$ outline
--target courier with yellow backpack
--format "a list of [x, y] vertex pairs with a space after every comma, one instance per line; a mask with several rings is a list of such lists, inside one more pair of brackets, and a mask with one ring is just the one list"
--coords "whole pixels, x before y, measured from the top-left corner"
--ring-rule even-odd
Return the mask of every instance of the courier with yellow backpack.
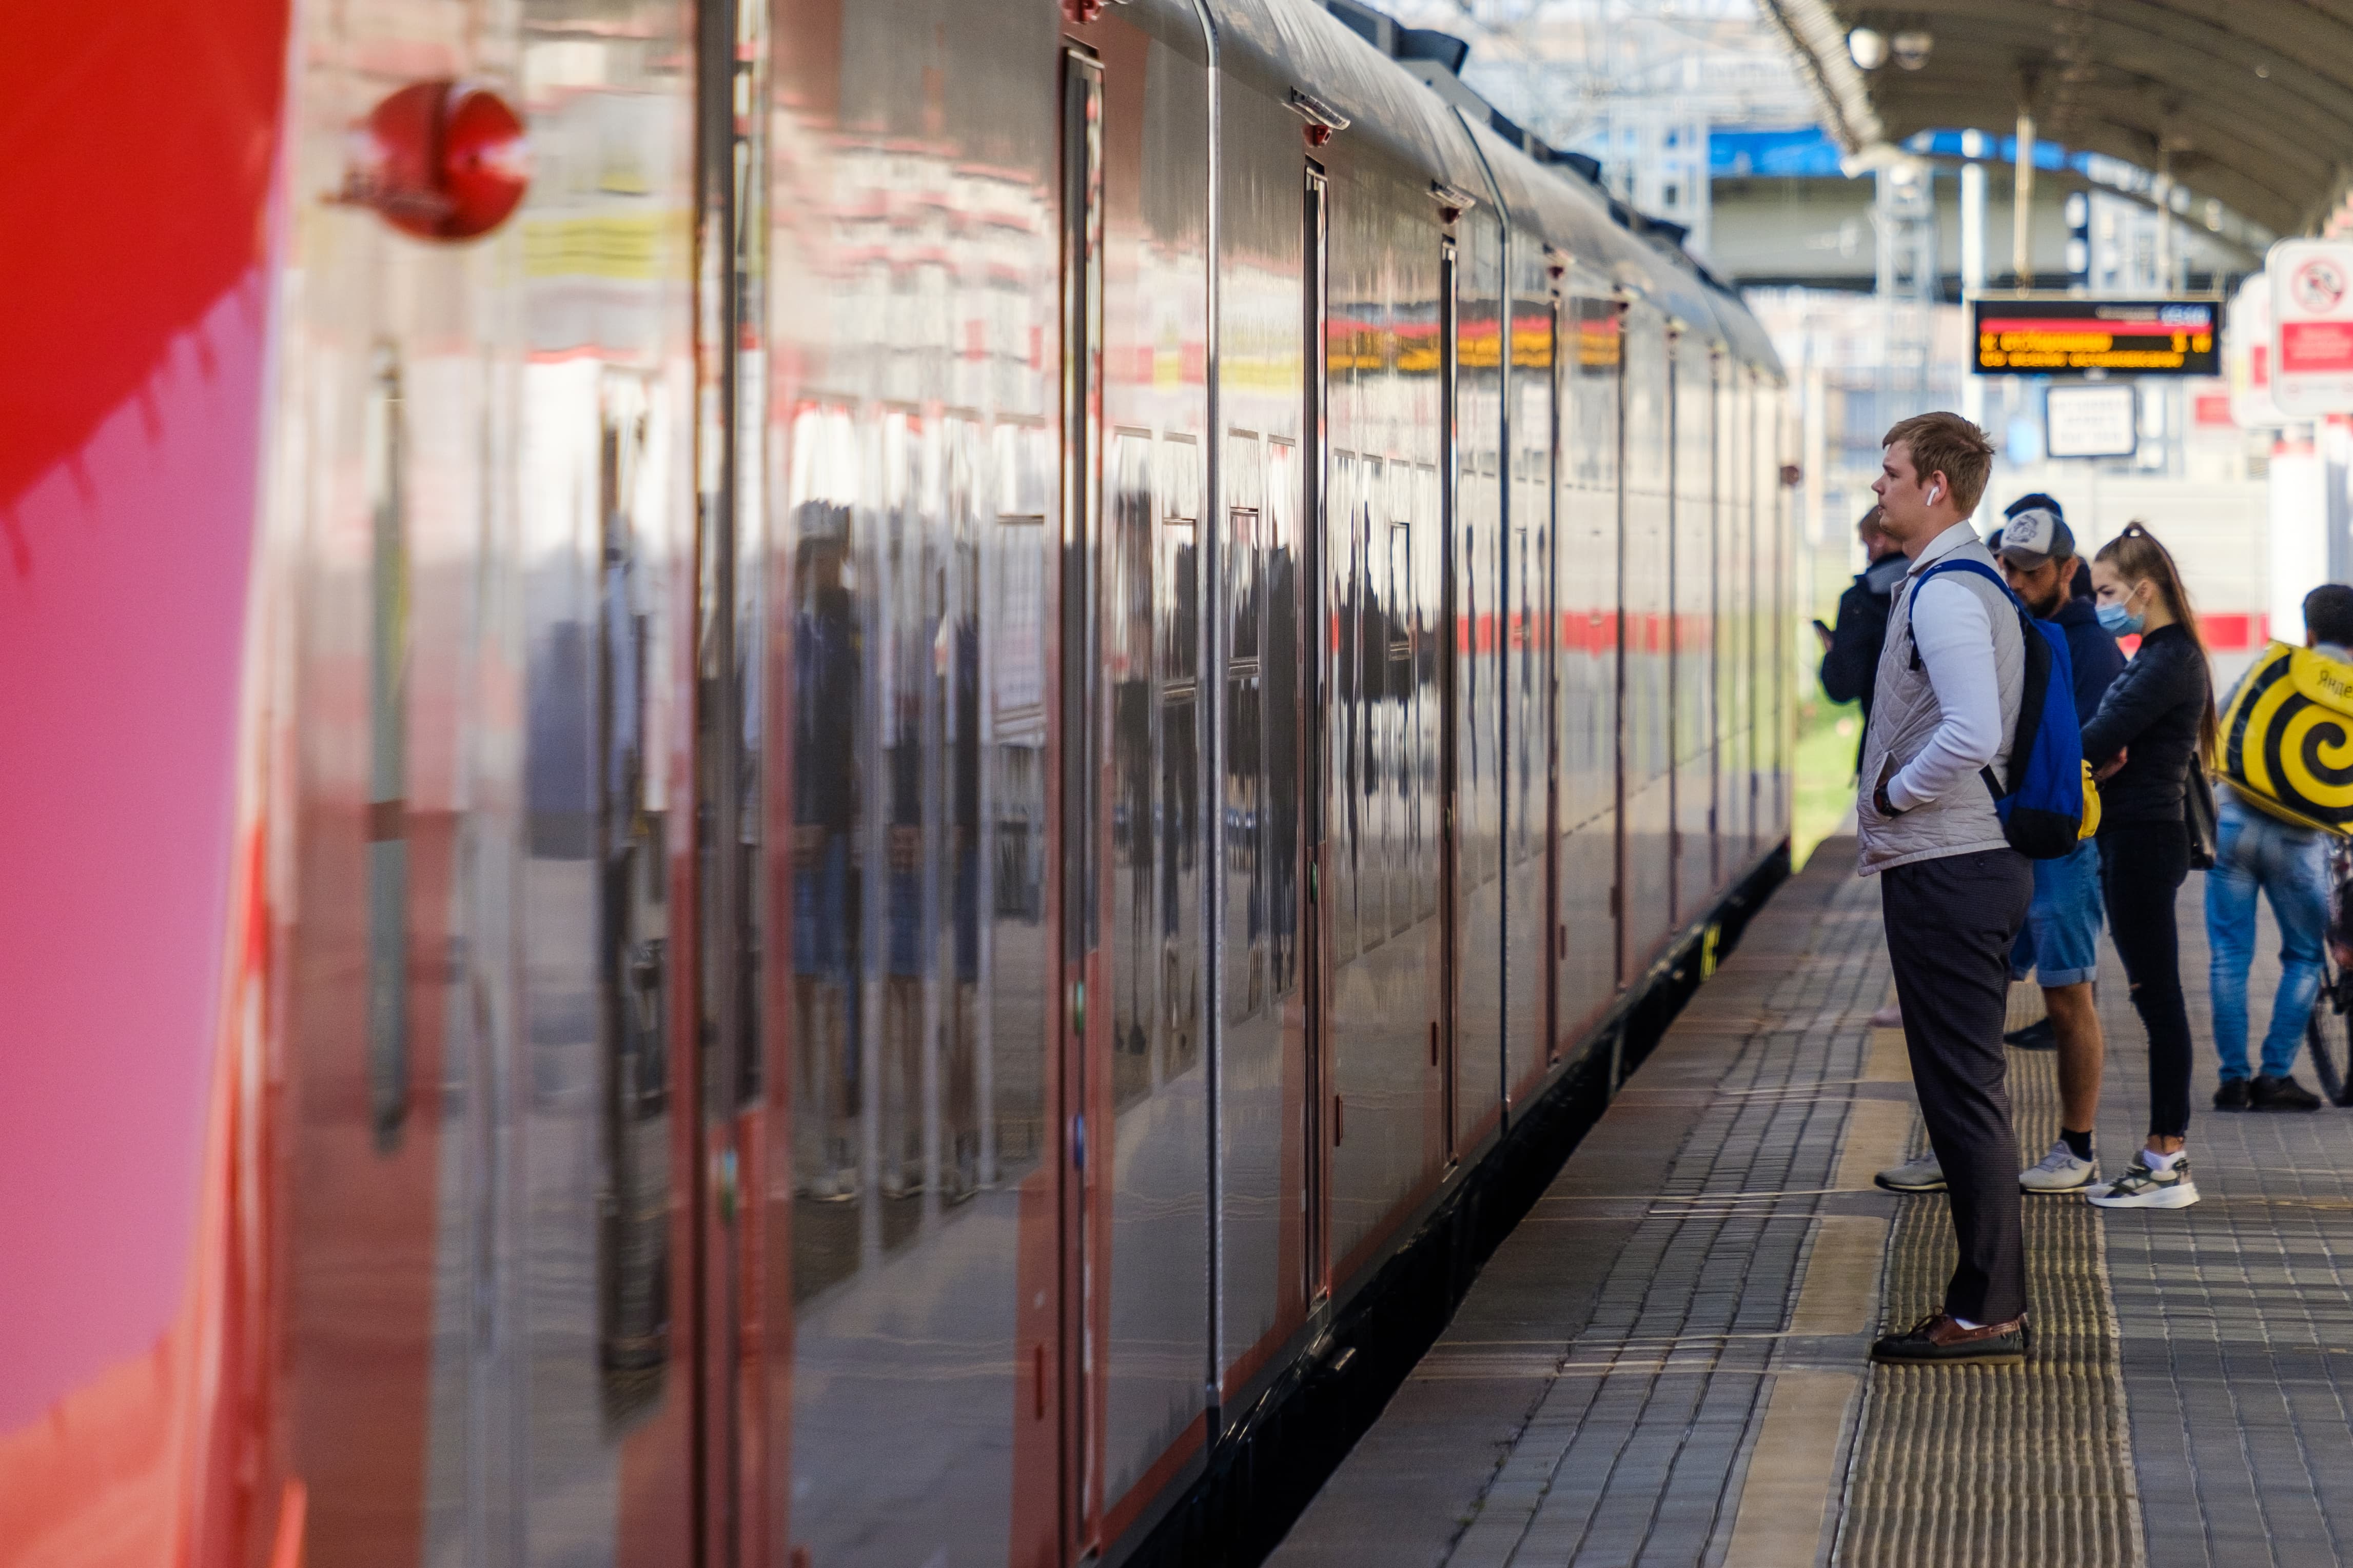
[[[2348, 1074], [2348, 1008], [2353, 1005], [2353, 931], [2348, 924], [2348, 882], [2353, 882], [2353, 587], [2332, 583], [2315, 589], [2304, 599], [2305, 646], [2270, 642], [2224, 700], [2214, 763], [2219, 778], [2215, 862], [2206, 879], [2205, 910], [2211, 962], [2211, 990], [2220, 1080], [2213, 1103], [2218, 1110], [2308, 1110], [2322, 1103], [2292, 1076], [2299, 1047], [2306, 1047], [2323, 1094], [2338, 1105], [2353, 1103], [2353, 1074]], [[2281, 936], [2281, 977], [2258, 1060], [2250, 1073], [2248, 974], [2255, 945], [2257, 894], [2269, 902]]]

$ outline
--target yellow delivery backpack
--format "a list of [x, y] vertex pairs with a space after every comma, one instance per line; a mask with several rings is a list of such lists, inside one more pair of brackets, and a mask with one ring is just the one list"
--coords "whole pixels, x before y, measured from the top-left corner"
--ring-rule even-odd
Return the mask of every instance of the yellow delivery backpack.
[[2276, 640], [2269, 644], [2245, 676], [2221, 720], [2221, 773], [2245, 803], [2285, 821], [2341, 835], [2353, 834], [2353, 667]]

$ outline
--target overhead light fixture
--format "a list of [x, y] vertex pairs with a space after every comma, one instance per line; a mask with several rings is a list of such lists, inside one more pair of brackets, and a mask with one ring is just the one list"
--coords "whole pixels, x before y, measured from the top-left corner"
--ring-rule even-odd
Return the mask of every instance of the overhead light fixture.
[[1888, 44], [1885, 37], [1870, 27], [1857, 26], [1847, 35], [1847, 43], [1851, 58], [1858, 67], [1865, 70], [1875, 70], [1884, 64], [1888, 57]]
[[1923, 29], [1909, 29], [1895, 33], [1892, 40], [1893, 55], [1897, 64], [1905, 70], [1916, 71], [1925, 66], [1934, 45], [1933, 35]]

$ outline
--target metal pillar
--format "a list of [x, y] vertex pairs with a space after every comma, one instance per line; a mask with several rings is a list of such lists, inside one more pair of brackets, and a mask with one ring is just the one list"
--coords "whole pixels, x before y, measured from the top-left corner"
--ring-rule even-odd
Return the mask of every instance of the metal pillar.
[[2157, 202], [2156, 266], [2158, 289], [2167, 293], [2173, 293], [2178, 288], [2172, 216], [2173, 180], [2170, 171], [2170, 149], [2160, 142], [2154, 191]]
[[2033, 287], [2031, 236], [2035, 127], [2031, 115], [2021, 110], [2016, 121], [2016, 151], [2014, 165], [2013, 230], [2012, 259], [2016, 288], [2025, 289]]
[[1933, 343], [1933, 308], [1940, 295], [1932, 170], [1923, 160], [1905, 158], [1890, 163], [1877, 173], [1874, 224], [1877, 233], [1877, 290], [1882, 306], [1885, 386], [1898, 417], [1919, 411], [1927, 388], [1927, 372]]
[[[1967, 160], [1960, 172], [1960, 205], [1961, 246], [1959, 261], [1962, 296], [1965, 308], [1984, 291], [1986, 284], [1986, 217], [1987, 172], [1983, 163], [1988, 137], [1974, 129], [1962, 133], [1962, 152]], [[1965, 365], [1962, 378], [1963, 416], [1983, 428], [1984, 423], [1984, 381]], [[1972, 341], [1968, 351], [1973, 364], [1976, 347]]]

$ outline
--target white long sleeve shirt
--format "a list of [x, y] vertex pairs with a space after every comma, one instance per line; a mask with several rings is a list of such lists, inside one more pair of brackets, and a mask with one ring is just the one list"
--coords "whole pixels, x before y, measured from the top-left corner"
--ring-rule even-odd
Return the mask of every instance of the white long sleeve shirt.
[[1979, 788], [1976, 775], [2000, 753], [2003, 740], [2001, 704], [1992, 629], [1984, 599], [1947, 574], [1922, 584], [1918, 579], [1930, 566], [1961, 544], [1977, 541], [1975, 530], [1965, 521], [1947, 529], [1924, 549], [1909, 573], [1905, 591], [1915, 595], [1910, 613], [1911, 635], [1940, 710], [1940, 721], [1923, 750], [1888, 782], [1887, 798], [1900, 812], [1940, 797], [1962, 784]]

